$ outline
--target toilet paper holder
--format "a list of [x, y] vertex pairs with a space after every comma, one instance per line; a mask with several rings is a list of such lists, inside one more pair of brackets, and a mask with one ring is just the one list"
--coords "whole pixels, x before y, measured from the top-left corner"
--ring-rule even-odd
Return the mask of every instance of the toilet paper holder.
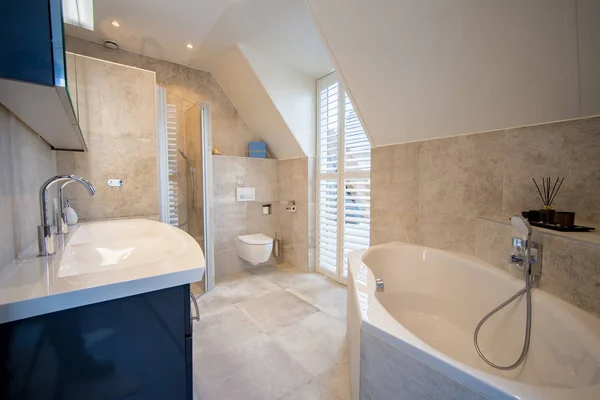
[[289, 201], [288, 200], [286, 207], [286, 211], [294, 213], [297, 211], [297, 207], [295, 201], [293, 200]]

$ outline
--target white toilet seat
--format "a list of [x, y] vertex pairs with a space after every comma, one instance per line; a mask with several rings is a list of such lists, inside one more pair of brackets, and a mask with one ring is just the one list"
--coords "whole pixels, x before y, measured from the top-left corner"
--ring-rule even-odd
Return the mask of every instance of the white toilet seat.
[[265, 235], [259, 233], [259, 234], [242, 235], [237, 237], [237, 239], [246, 244], [251, 245], [266, 245], [273, 242], [273, 238], [271, 238]]

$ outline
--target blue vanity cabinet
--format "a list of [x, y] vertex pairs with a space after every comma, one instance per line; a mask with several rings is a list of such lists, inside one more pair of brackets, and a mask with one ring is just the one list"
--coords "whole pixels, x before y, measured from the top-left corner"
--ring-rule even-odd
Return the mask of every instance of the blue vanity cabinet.
[[0, 1], [0, 102], [33, 130], [48, 142], [53, 148], [61, 150], [87, 150], [86, 144], [78, 123], [77, 115], [69, 94], [67, 82], [62, 11], [62, 0], [28, 0], [8, 1]]
[[0, 399], [33, 399], [37, 400], [80, 399], [124, 399], [139, 400], [192, 399], [192, 333], [189, 285], [175, 287], [56, 312], [0, 325]]

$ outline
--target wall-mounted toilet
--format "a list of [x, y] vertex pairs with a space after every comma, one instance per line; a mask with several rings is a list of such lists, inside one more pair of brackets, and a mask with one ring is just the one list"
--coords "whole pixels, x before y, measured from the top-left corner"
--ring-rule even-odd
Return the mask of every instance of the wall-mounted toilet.
[[246, 235], [238, 236], [235, 241], [237, 253], [239, 257], [253, 265], [257, 265], [265, 262], [269, 260], [273, 247], [273, 238], [267, 236], [262, 234], [252, 234]]

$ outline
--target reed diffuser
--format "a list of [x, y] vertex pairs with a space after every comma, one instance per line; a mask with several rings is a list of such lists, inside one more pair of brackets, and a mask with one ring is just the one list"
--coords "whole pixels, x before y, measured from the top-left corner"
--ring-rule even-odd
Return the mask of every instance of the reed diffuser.
[[532, 179], [540, 196], [544, 206], [540, 213], [541, 220], [546, 223], [551, 224], [555, 224], [555, 212], [552, 207], [552, 205], [563, 183], [565, 178], [557, 177], [552, 185], [553, 180], [549, 177], [541, 177], [541, 189], [534, 177]]

